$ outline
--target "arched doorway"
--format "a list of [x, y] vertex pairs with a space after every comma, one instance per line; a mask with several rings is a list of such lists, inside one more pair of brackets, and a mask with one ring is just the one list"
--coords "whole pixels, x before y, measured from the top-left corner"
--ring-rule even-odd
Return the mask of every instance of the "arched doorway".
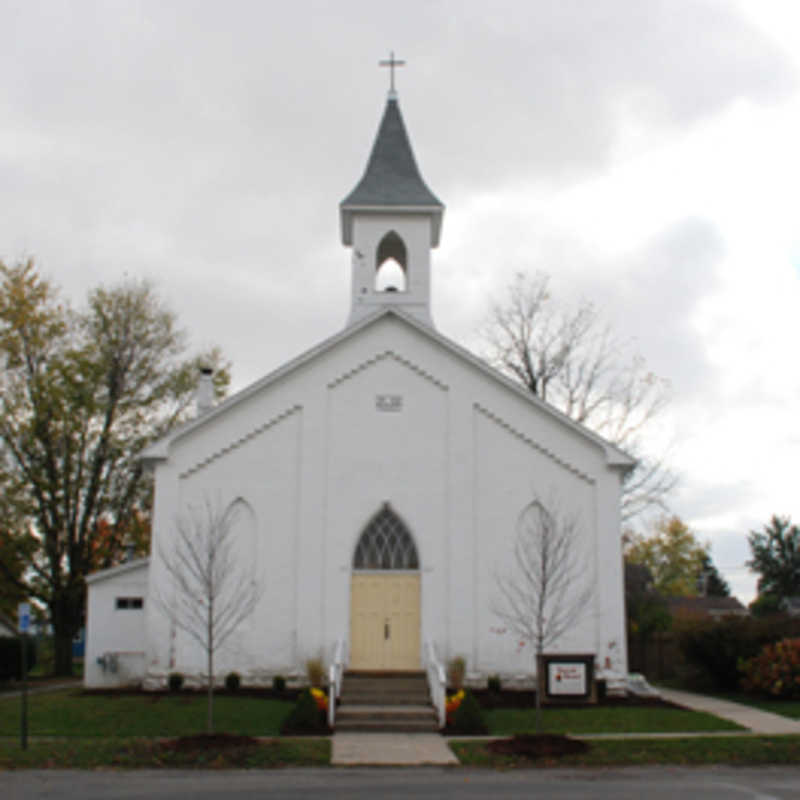
[[352, 562], [350, 636], [350, 668], [356, 670], [418, 670], [420, 666], [420, 582], [418, 553], [412, 537], [404, 523], [386, 502], [367, 524], [356, 546]]

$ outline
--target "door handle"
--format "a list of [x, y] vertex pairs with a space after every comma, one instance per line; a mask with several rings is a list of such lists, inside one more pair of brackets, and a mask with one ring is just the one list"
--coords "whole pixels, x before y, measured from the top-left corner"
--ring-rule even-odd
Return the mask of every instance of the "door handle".
[[389, 622], [387, 619], [384, 624], [384, 637], [386, 641], [390, 638], [390, 627]]

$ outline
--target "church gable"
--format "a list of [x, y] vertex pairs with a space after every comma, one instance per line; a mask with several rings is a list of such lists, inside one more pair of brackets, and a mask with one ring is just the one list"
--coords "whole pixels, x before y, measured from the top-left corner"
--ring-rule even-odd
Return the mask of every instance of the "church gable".
[[[584, 458], [583, 452], [602, 453], [607, 464], [626, 470], [634, 464], [633, 460], [597, 435], [579, 425], [490, 368], [470, 353], [431, 329], [394, 310], [386, 309], [326, 341], [234, 396], [214, 410], [150, 447], [144, 459], [157, 460], [176, 448], [183, 451], [185, 442], [203, 440], [203, 444], [181, 471], [192, 471], [257, 437], [288, 415], [300, 413], [309, 397], [320, 394], [321, 384], [332, 390], [382, 362], [390, 360], [443, 390], [449, 390], [457, 380], [483, 389], [474, 399], [489, 416], [552, 453], [559, 452], [565, 466], [571, 469]], [[532, 435], [529, 420], [538, 420], [536, 428], [540, 435]]]
[[[597, 590], [594, 604], [557, 646], [597, 654], [598, 663], [610, 663], [604, 654], [616, 640], [624, 662], [624, 608], [622, 592], [619, 499], [622, 476], [634, 463], [626, 454], [536, 398], [436, 331], [430, 314], [431, 250], [438, 245], [444, 208], [422, 179], [392, 90], [364, 177], [340, 206], [343, 244], [351, 248], [351, 308], [345, 329], [214, 407], [198, 402], [198, 417], [147, 448], [143, 460], [156, 472], [151, 557], [147, 567], [146, 683], [156, 688], [174, 669], [200, 680], [206, 667], [201, 649], [175, 628], [153, 599], [171, 588], [164, 560], [176, 536], [176, 520], [205, 501], [237, 509], [237, 558], [253, 566], [264, 590], [257, 607], [218, 656], [217, 677], [235, 669], [247, 683], [269, 684], [276, 673], [302, 683], [306, 660], [349, 651], [351, 669], [418, 670], [429, 644], [445, 659], [463, 655], [473, 676], [497, 673], [512, 679], [530, 672], [530, 653], [498, 627], [492, 611], [497, 572], [510, 568], [519, 512], [537, 498], [571, 514], [580, 528], [575, 543], [589, 566], [581, 577]], [[396, 268], [393, 282], [378, 274], [386, 263]]]

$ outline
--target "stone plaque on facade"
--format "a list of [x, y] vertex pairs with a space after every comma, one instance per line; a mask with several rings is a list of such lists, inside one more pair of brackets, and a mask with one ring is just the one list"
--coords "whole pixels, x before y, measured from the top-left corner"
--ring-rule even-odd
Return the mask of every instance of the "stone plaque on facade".
[[387, 394], [380, 394], [376, 396], [376, 410], [384, 412], [398, 412], [402, 411], [403, 405], [403, 399], [401, 395]]

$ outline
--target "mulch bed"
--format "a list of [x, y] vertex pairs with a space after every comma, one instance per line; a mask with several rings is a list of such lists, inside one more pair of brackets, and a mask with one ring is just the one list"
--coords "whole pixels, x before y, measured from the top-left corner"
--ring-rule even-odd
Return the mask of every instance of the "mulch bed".
[[510, 738], [495, 740], [486, 743], [487, 750], [498, 755], [527, 757], [531, 759], [544, 758], [554, 758], [568, 755], [581, 754], [588, 751], [589, 745], [584, 741], [573, 739], [564, 735], [543, 733], [539, 734], [518, 734]]
[[[498, 692], [494, 692], [487, 689], [473, 689], [472, 692], [483, 710], [533, 708], [536, 704], [536, 692], [532, 690], [502, 690]], [[631, 695], [623, 697], [607, 696], [598, 699], [597, 706], [608, 707], [617, 706], [642, 706], [668, 708], [682, 708], [680, 706], [657, 697], [639, 697]], [[568, 708], [575, 708], [586, 707], [585, 703], [559, 703], [551, 707]]]
[[[154, 702], [168, 696], [180, 696], [189, 698], [207, 695], [207, 688], [183, 688], [173, 693], [167, 689], [145, 690], [139, 687], [121, 687], [119, 688], [80, 688], [80, 693], [85, 695], [108, 696], [136, 695], [148, 698]], [[292, 688], [279, 692], [269, 688], [257, 688], [243, 687], [234, 692], [229, 691], [223, 687], [214, 687], [214, 697], [231, 696], [281, 700], [295, 702], [301, 690]]]

